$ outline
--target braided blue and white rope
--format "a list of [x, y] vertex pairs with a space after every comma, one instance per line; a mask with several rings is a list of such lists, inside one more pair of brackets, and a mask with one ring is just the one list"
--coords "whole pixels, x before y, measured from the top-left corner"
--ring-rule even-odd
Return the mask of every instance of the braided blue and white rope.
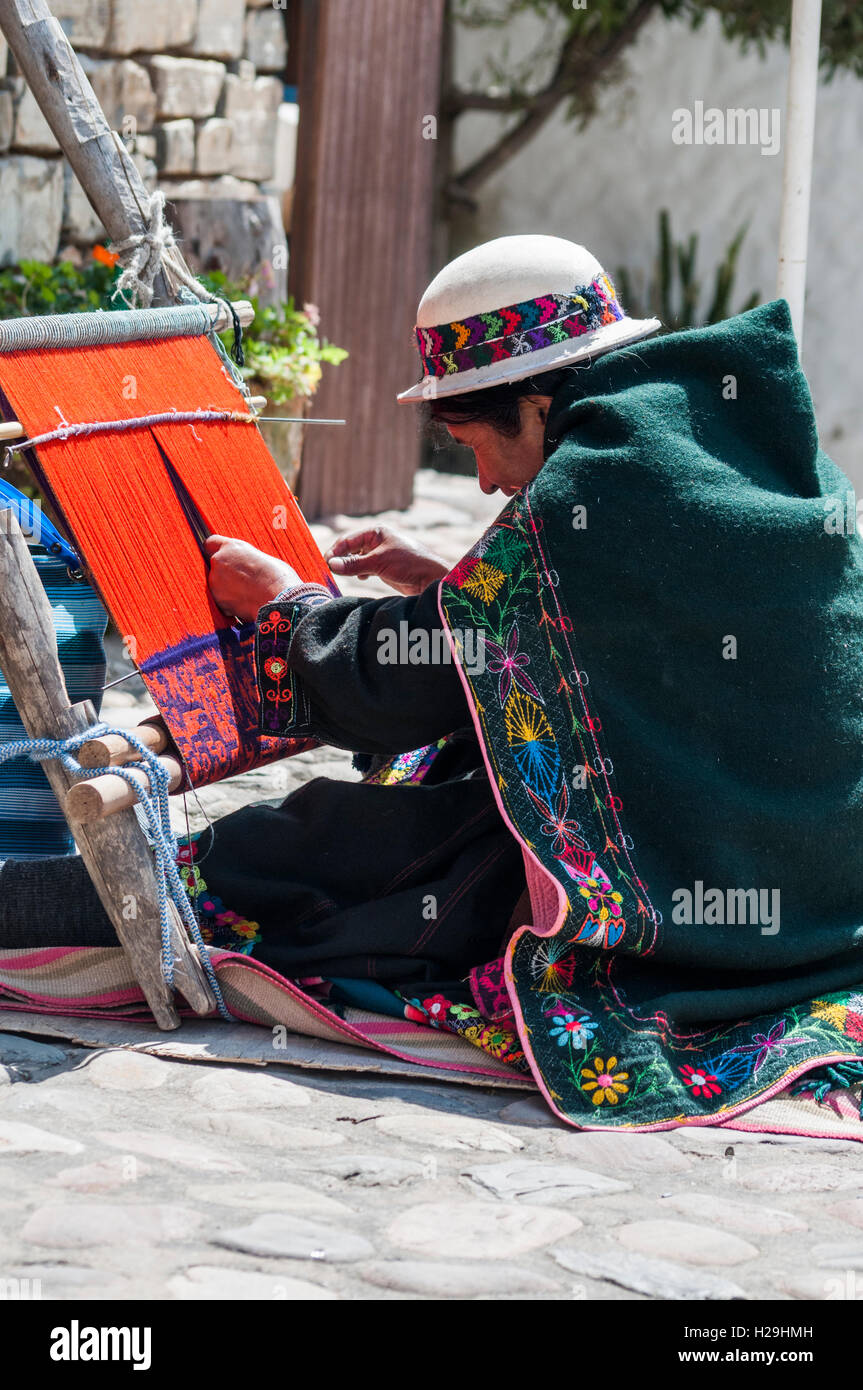
[[[57, 760], [73, 776], [95, 777], [108, 774], [119, 776], [131, 786], [143, 811], [154, 852], [160, 921], [163, 977], [169, 988], [174, 988], [174, 959], [171, 947], [171, 922], [169, 902], [173, 902], [199, 953], [202, 965], [215, 997], [220, 1015], [227, 1020], [231, 1018], [198, 924], [176, 866], [177, 844], [171, 824], [168, 798], [169, 775], [156, 754], [128, 730], [101, 723], [64, 740], [40, 739], [22, 739], [0, 748], [0, 763], [24, 756], [36, 761]], [[89, 769], [83, 769], [74, 756], [84, 742], [109, 734], [120, 735], [139, 753], [140, 761], [124, 765]], [[150, 784], [149, 792], [134, 773], [146, 773]]]

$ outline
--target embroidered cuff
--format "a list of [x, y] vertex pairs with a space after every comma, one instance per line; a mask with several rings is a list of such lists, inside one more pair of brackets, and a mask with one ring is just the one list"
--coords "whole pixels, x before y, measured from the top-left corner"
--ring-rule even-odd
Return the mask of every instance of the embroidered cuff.
[[303, 683], [290, 668], [289, 659], [294, 630], [306, 610], [329, 601], [333, 597], [323, 585], [303, 583], [288, 589], [260, 609], [256, 620], [255, 659], [260, 711], [259, 722], [260, 733], [275, 737], [294, 737], [310, 733], [311, 711]]
[[278, 737], [289, 733], [294, 720], [295, 698], [294, 681], [287, 660], [293, 628], [293, 605], [278, 598], [259, 611], [256, 623], [255, 658], [260, 708], [260, 731]]
[[295, 603], [301, 603], [307, 607], [316, 607], [323, 603], [330, 601], [334, 596], [325, 586], [315, 583], [303, 583], [284, 591], [275, 599], [276, 604]]

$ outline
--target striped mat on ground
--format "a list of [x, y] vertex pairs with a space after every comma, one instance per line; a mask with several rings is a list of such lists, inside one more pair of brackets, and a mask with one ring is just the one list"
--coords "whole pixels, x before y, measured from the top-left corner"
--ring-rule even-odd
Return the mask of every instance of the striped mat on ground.
[[[244, 1023], [364, 1049], [380, 1054], [461, 1077], [532, 1088], [533, 1082], [455, 1034], [359, 1009], [348, 1008], [341, 1018], [272, 970], [246, 956], [212, 949], [210, 954], [225, 1001], [233, 1017]], [[47, 948], [8, 950], [0, 953], [0, 1010], [21, 1010], [74, 1018], [150, 1019], [149, 1011], [122, 949], [112, 948]], [[272, 1061], [284, 1061], [283, 1049], [274, 1048]], [[167, 1034], [155, 1032], [164, 1040]]]
[[[5, 1029], [53, 1037], [90, 1047], [124, 1047], [182, 1060], [287, 1065], [326, 1070], [408, 1076], [535, 1092], [534, 1082], [455, 1035], [362, 1010], [348, 1009], [342, 1019], [260, 962], [230, 952], [210, 951], [234, 1023], [187, 1016], [178, 1032], [164, 1033], [155, 1026], [121, 948], [41, 948], [0, 953], [0, 1009]], [[824, 1104], [805, 1094], [793, 1096], [786, 1090], [717, 1127], [753, 1133], [861, 1141], [863, 1132], [859, 1114], [860, 1087], [831, 1093]]]

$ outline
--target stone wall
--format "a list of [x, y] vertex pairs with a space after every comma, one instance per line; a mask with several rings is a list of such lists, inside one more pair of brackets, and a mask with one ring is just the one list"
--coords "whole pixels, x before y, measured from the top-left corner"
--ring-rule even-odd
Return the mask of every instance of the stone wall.
[[[280, 206], [292, 168], [296, 123], [284, 109], [283, 76], [287, 59], [285, 7], [289, 0], [49, 0], [78, 54], [112, 127], [121, 134], [149, 188], [162, 187], [170, 201], [172, 219], [183, 237], [189, 258], [205, 268], [221, 268], [233, 276], [264, 271], [264, 293], [284, 293], [283, 257], [273, 253], [285, 241]], [[86, 250], [105, 235], [33, 99], [0, 38], [0, 265], [26, 258], [48, 260]]]

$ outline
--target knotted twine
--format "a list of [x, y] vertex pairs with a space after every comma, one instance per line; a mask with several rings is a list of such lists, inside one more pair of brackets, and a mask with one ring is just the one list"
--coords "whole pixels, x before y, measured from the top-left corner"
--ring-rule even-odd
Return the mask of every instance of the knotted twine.
[[144, 214], [147, 229], [109, 245], [110, 252], [118, 257], [121, 268], [114, 294], [133, 307], [140, 305], [149, 309], [154, 297], [154, 283], [157, 275], [163, 270], [173, 291], [181, 284], [201, 302], [225, 304], [231, 316], [234, 335], [232, 356], [238, 367], [243, 367], [245, 360], [242, 343], [243, 330], [234, 306], [229, 300], [210, 292], [191, 274], [181, 253], [172, 228], [165, 218], [165, 195], [160, 189], [151, 194]]

